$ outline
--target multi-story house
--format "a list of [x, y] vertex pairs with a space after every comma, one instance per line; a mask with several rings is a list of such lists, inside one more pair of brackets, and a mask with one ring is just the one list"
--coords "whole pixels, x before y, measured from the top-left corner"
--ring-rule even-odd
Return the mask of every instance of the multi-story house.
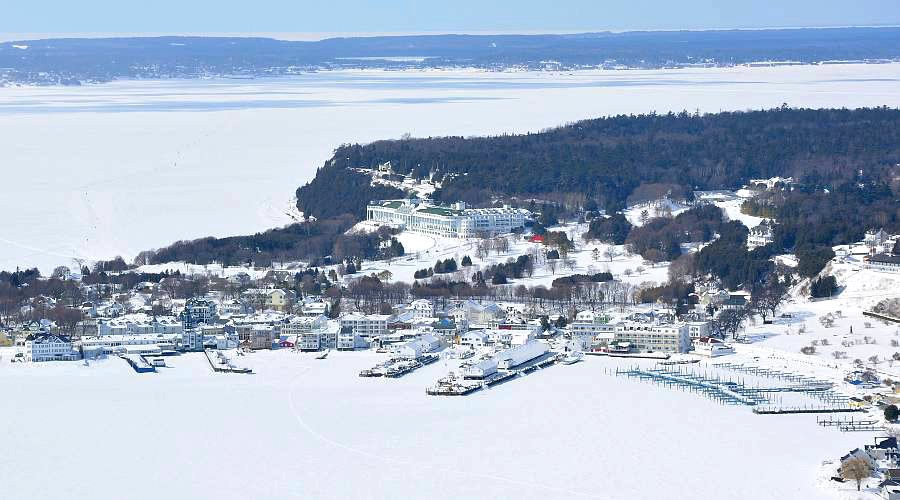
[[257, 310], [272, 310], [280, 312], [292, 312], [296, 301], [296, 295], [294, 291], [275, 288], [265, 288], [261, 289], [252, 289], [245, 291], [241, 297]]
[[434, 308], [430, 300], [424, 299], [419, 299], [412, 302], [407, 310], [413, 312], [413, 317], [417, 319], [425, 319], [434, 317]]
[[210, 300], [198, 298], [193, 298], [188, 300], [183, 311], [181, 312], [180, 317], [182, 324], [184, 330], [197, 328], [200, 324], [210, 324], [216, 321], [216, 303]]
[[768, 219], [764, 219], [758, 225], [750, 229], [748, 234], [747, 245], [750, 250], [755, 248], [764, 246], [774, 241], [774, 234], [775, 222]]
[[80, 353], [74, 349], [71, 340], [65, 336], [41, 332], [39, 333], [31, 333], [25, 339], [25, 361], [32, 362], [59, 361], [69, 361], [81, 359]]
[[340, 322], [342, 330], [347, 328], [357, 335], [363, 338], [369, 339], [387, 334], [387, 322], [390, 316], [386, 315], [365, 315], [358, 313], [352, 313], [341, 317]]

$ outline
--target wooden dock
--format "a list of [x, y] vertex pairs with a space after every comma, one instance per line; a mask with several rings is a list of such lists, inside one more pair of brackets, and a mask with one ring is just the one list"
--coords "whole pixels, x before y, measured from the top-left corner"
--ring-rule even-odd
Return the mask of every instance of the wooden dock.
[[585, 355], [598, 356], [604, 356], [612, 358], [621, 358], [644, 359], [667, 360], [671, 357], [669, 354], [659, 353], [611, 353], [599, 351], [585, 351]]
[[851, 407], [782, 407], [778, 408], [774, 407], [757, 407], [752, 410], [755, 414], [777, 415], [780, 414], [813, 414], [836, 413], [853, 413], [866, 411], [864, 409]]
[[226, 361], [222, 363], [218, 364], [212, 359], [212, 350], [206, 349], [204, 351], [212, 370], [217, 373], [252, 374], [252, 369], [233, 366], [230, 361], [217, 351], [217, 355]]

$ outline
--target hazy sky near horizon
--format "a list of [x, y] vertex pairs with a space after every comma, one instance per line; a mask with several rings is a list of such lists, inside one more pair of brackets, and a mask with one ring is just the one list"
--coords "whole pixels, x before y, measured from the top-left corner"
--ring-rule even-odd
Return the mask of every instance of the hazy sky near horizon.
[[193, 33], [312, 32], [325, 33], [454, 32], [496, 31], [509, 32], [737, 28], [869, 25], [900, 25], [900, 0], [535, 0], [331, 0], [326, 2], [305, 0], [156, 0], [144, 2], [120, 0], [38, 0], [5, 2], [0, 19], [0, 33]]

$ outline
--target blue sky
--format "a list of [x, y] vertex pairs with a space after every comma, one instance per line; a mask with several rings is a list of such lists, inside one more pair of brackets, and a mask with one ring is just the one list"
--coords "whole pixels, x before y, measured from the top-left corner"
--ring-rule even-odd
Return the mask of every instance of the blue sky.
[[900, 0], [497, 0], [247, 0], [8, 0], [0, 10], [0, 33], [80, 33], [103, 32], [123, 33], [284, 32], [378, 33], [399, 32], [530, 32], [653, 29], [862, 25], [900, 25]]

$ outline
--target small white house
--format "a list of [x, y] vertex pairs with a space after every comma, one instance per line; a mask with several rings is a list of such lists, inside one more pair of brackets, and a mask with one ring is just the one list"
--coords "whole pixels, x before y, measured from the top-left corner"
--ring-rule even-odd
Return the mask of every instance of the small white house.
[[485, 346], [489, 342], [489, 337], [488, 333], [482, 330], [471, 330], [461, 335], [460, 340], [460, 345], [478, 348]]
[[395, 348], [395, 353], [400, 357], [407, 359], [417, 359], [423, 356], [424, 352], [424, 347], [423, 343], [417, 340], [413, 340], [400, 345]]

